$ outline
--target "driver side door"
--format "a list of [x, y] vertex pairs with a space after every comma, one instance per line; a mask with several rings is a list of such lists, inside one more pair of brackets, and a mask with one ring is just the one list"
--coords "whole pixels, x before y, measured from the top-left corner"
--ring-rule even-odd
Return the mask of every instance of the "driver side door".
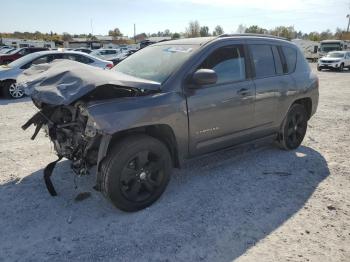
[[204, 86], [196, 86], [191, 88], [187, 94], [187, 99], [189, 126], [189, 149], [190, 155], [197, 155], [232, 145], [240, 141], [242, 137], [248, 135], [250, 129], [254, 124], [254, 109], [255, 87], [253, 83], [248, 77], [246, 55], [244, 46], [240, 44], [232, 44], [217, 48], [210, 53], [196, 70], [201, 69], [211, 69], [215, 71], [218, 78], [216, 83]]

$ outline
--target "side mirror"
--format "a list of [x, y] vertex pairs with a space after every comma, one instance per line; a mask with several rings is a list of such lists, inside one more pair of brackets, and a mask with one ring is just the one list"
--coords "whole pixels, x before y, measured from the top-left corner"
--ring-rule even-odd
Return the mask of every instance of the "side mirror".
[[214, 70], [208, 69], [198, 69], [192, 76], [192, 83], [200, 86], [205, 85], [215, 84], [216, 83], [218, 78], [216, 73]]

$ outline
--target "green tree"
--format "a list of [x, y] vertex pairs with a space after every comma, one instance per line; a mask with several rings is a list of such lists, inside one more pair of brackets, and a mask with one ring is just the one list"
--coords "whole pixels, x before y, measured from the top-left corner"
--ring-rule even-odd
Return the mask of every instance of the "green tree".
[[216, 36], [224, 34], [224, 31], [222, 27], [223, 26], [217, 25], [214, 30], [213, 33], [214, 36]]
[[267, 32], [267, 30], [262, 28], [257, 25], [252, 25], [245, 29], [245, 33], [261, 34], [263, 34]]
[[200, 28], [200, 36], [203, 37], [209, 36], [209, 28], [207, 26], [203, 26], [201, 27]]
[[172, 39], [179, 39], [180, 38], [180, 34], [179, 33], [175, 33], [173, 34], [172, 35]]
[[114, 28], [113, 30], [109, 30], [108, 35], [113, 37], [116, 38], [123, 35], [120, 31], [119, 28]]
[[296, 32], [294, 28], [294, 26], [287, 26], [289, 27], [283, 26], [279, 26], [270, 31], [271, 34], [274, 35], [281, 37], [283, 37], [289, 39], [289, 40], [292, 39], [296, 38], [297, 33]]

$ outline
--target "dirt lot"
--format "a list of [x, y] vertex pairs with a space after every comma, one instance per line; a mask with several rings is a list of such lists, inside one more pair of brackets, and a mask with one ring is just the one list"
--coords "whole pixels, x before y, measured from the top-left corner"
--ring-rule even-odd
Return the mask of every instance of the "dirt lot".
[[[298, 150], [290, 152], [282, 151], [270, 145], [248, 146], [222, 152], [191, 161], [183, 169], [175, 171], [168, 188], [160, 201], [145, 210], [135, 213], [125, 213], [116, 209], [97, 192], [92, 189], [95, 177], [76, 178], [75, 183], [67, 161], [60, 161], [52, 179], [60, 196], [50, 197], [43, 183], [42, 172], [47, 163], [56, 159], [51, 145], [42, 132], [34, 142], [30, 140], [33, 129], [24, 132], [19, 128], [36, 110], [29, 99], [13, 101], [0, 99], [0, 261], [219, 261], [350, 261], [350, 71], [341, 73], [331, 72], [320, 72], [320, 102], [318, 112], [311, 120], [304, 143]], [[80, 192], [91, 192], [91, 197], [81, 201], [74, 200]]]

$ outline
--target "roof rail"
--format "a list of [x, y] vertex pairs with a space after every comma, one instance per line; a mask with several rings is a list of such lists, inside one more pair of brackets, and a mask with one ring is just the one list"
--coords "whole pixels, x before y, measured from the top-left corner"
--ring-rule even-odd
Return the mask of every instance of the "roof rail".
[[285, 40], [290, 41], [287, 38], [275, 36], [274, 35], [264, 34], [248, 33], [243, 33], [241, 34], [223, 34], [218, 36], [218, 38], [227, 37], [244, 36], [253, 36], [258, 37], [273, 38], [283, 40]]

